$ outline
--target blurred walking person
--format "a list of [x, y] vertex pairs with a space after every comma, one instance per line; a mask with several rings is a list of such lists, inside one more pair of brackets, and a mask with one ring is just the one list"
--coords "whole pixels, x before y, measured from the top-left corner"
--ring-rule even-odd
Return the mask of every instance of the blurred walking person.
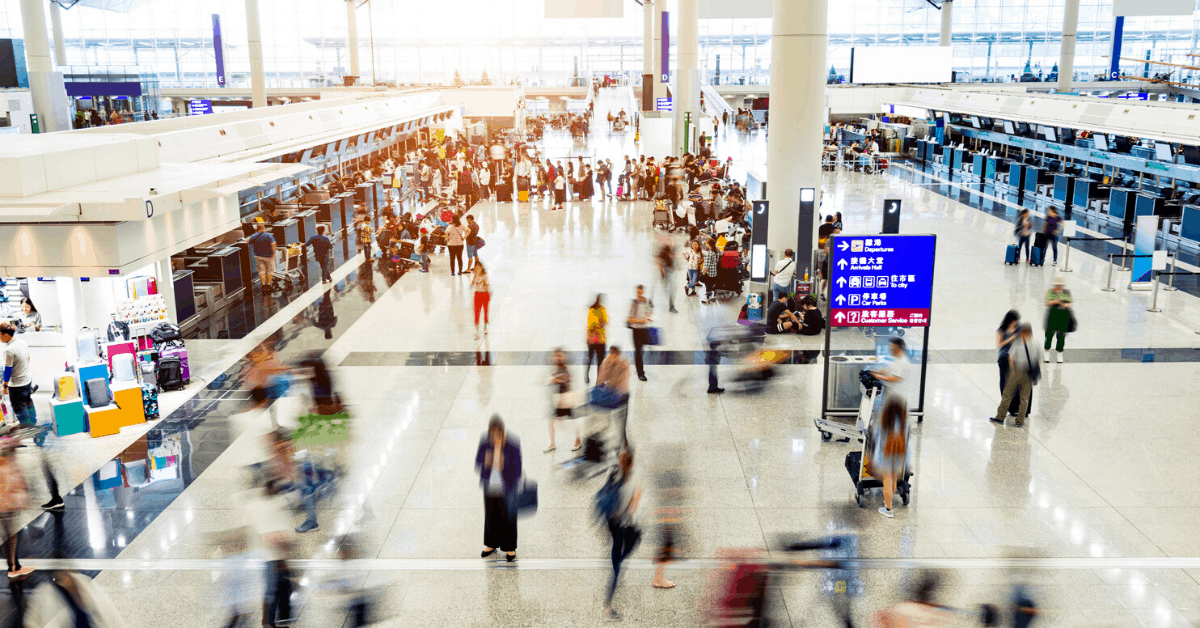
[[908, 432], [906, 403], [902, 398], [894, 396], [886, 399], [879, 419], [872, 427], [875, 431], [874, 448], [872, 455], [873, 474], [882, 479], [885, 505], [879, 508], [879, 512], [890, 519], [894, 516], [892, 512], [893, 500], [898, 480], [903, 475], [907, 462], [907, 452]]
[[584, 383], [590, 383], [589, 374], [593, 357], [595, 357], [598, 378], [601, 364], [605, 360], [606, 329], [608, 318], [607, 312], [603, 304], [603, 294], [597, 294], [595, 301], [588, 309], [587, 320], [587, 339], [588, 353], [584, 376]]
[[[1016, 310], [1011, 310], [1006, 313], [996, 333], [996, 339], [998, 350], [998, 364], [1000, 376], [999, 384], [1001, 394], [1002, 396], [1008, 379], [1010, 368], [1009, 354], [1013, 343], [1020, 335], [1020, 316]], [[1019, 410], [1019, 397], [1015, 397], [1008, 409], [1008, 414], [1016, 416]]]
[[507, 562], [515, 561], [518, 533], [515, 500], [522, 471], [522, 461], [519, 441], [507, 434], [504, 423], [498, 415], [493, 415], [489, 423], [487, 433], [482, 437], [477, 450], [475, 466], [480, 475], [480, 480], [484, 493], [485, 518], [484, 533], [484, 549], [481, 553], [481, 558], [487, 558], [499, 549], [505, 552]]
[[[555, 438], [556, 425], [559, 421], [572, 419], [572, 411], [575, 405], [571, 399], [571, 376], [566, 364], [566, 356], [561, 348], [556, 348], [553, 353], [553, 365], [549, 383], [553, 390], [552, 401], [554, 409], [549, 422], [550, 443], [543, 453], [550, 453], [556, 449]], [[576, 438], [572, 447], [572, 451], [577, 451], [581, 446], [581, 439], [579, 429], [576, 425]]]
[[644, 346], [648, 344], [650, 339], [648, 329], [652, 320], [652, 307], [647, 300], [644, 294], [644, 286], [638, 285], [636, 289], [636, 297], [632, 300], [627, 320], [627, 324], [632, 331], [632, 338], [634, 345], [636, 371], [639, 381], [647, 381], [644, 369]]
[[[673, 273], [675, 264], [675, 252], [669, 241], [662, 244], [655, 256], [655, 266], [657, 271], [654, 289], [656, 296], [660, 287], [667, 292], [669, 304], [669, 312], [677, 313], [674, 303], [674, 298], [672, 286]], [[649, 303], [653, 308], [653, 298]]]
[[1045, 302], [1047, 307], [1046, 323], [1045, 324], [1046, 334], [1044, 347], [1045, 351], [1044, 361], [1049, 362], [1053, 339], [1057, 336], [1057, 343], [1054, 348], [1057, 352], [1057, 363], [1063, 363], [1063, 353], [1066, 334], [1074, 331], [1075, 321], [1072, 311], [1072, 297], [1070, 292], [1065, 286], [1065, 279], [1060, 274], [1054, 278], [1052, 288], [1048, 291]]
[[605, 520], [612, 539], [611, 557], [613, 568], [613, 573], [608, 590], [603, 611], [605, 619], [618, 622], [622, 617], [611, 607], [619, 581], [621, 566], [625, 559], [634, 552], [641, 539], [642, 533], [635, 523], [634, 518], [642, 493], [642, 486], [633, 476], [634, 453], [627, 443], [619, 456], [618, 465], [597, 496], [597, 508]]
[[1013, 341], [1009, 351], [1010, 370], [1003, 395], [995, 414], [990, 420], [996, 423], [1003, 423], [1005, 419], [1005, 412], [1016, 394], [1020, 396], [1021, 401], [1015, 425], [1022, 428], [1028, 412], [1033, 387], [1040, 377], [1040, 367], [1038, 363], [1040, 348], [1035, 344], [1030, 344], [1033, 329], [1026, 323], [1021, 325], [1019, 342]]
[[484, 324], [483, 333], [488, 334], [488, 323], [490, 307], [490, 282], [486, 268], [478, 260], [472, 270], [472, 287], [474, 291], [474, 310], [475, 340], [479, 340], [479, 322], [481, 310], [483, 314]]
[[17, 522], [18, 515], [28, 506], [28, 487], [17, 458], [15, 451], [19, 444], [17, 440], [3, 437], [0, 441], [0, 530], [4, 535], [5, 556], [7, 563], [7, 575], [10, 582], [15, 582], [25, 578], [35, 570], [31, 567], [22, 567], [18, 555], [19, 528]]
[[64, 627], [87, 628], [119, 628], [124, 625], [112, 602], [101, 587], [95, 584], [93, 580], [81, 574], [65, 570], [59, 570], [53, 573], [52, 579], [38, 586], [34, 591], [25, 610], [23, 628], [57, 628]]
[[626, 443], [626, 431], [628, 414], [629, 392], [629, 363], [621, 357], [621, 352], [618, 346], [614, 345], [609, 348], [608, 356], [599, 368], [596, 385], [610, 390], [618, 397], [619, 405], [612, 414], [617, 424], [618, 442], [622, 444]]

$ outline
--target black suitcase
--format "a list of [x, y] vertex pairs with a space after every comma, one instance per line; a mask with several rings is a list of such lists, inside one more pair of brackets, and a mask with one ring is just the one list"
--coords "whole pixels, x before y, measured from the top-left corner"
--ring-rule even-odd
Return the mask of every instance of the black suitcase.
[[1040, 232], [1034, 234], [1034, 242], [1033, 246], [1036, 248], [1039, 248], [1045, 251], [1048, 249], [1047, 244], [1047, 234]]

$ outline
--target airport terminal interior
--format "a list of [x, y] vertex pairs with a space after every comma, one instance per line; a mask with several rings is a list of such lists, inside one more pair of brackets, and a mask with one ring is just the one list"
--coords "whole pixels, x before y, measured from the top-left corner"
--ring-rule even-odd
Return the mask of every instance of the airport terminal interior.
[[0, 342], [4, 356], [0, 465], [0, 540], [7, 567], [0, 590], [0, 627], [509, 626], [1200, 626], [1200, 446], [1200, 12], [1196, 0], [457, 0], [424, 4], [384, 0], [0, 0]]

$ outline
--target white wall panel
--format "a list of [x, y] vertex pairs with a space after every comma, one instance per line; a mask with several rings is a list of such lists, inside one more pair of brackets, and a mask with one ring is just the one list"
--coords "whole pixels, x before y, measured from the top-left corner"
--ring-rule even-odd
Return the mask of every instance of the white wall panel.
[[1172, 15], [1191, 16], [1195, 8], [1195, 0], [1113, 0], [1113, 16], [1167, 16]]
[[699, 7], [699, 18], [704, 19], [766, 18], [771, 18], [773, 14], [772, 0], [700, 0]]
[[625, 0], [545, 0], [545, 18], [620, 18], [624, 17], [624, 6]]

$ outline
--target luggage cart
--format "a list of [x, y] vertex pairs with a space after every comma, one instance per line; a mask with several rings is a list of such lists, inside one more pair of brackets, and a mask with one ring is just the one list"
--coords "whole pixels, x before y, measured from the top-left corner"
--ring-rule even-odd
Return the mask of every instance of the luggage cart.
[[866, 429], [875, 410], [876, 403], [882, 390], [882, 383], [869, 372], [870, 368], [878, 362], [873, 360], [869, 362], [855, 361], [855, 364], [862, 364], [862, 369], [858, 374], [861, 397], [854, 424], [826, 417], [814, 419], [814, 424], [820, 432], [823, 441], [828, 442], [832, 440], [835, 435], [839, 436], [837, 442], [849, 442], [853, 440], [863, 441]]

